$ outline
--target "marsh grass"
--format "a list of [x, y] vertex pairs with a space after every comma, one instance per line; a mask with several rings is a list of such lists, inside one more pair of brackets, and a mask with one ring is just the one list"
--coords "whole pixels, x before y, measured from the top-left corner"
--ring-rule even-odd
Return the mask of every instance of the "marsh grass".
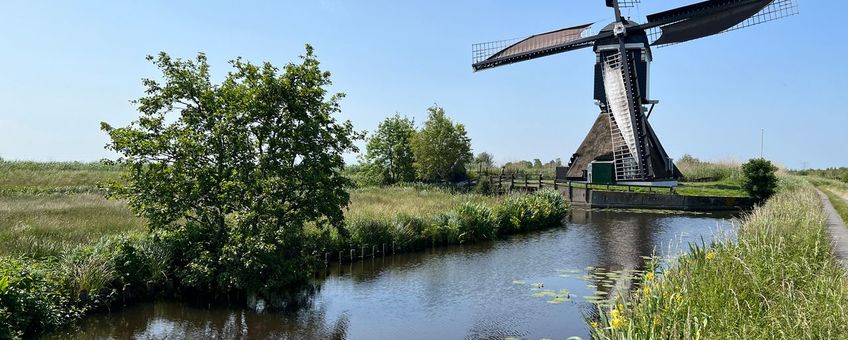
[[91, 244], [106, 236], [144, 231], [144, 220], [133, 215], [124, 202], [106, 199], [101, 194], [89, 194], [51, 195], [26, 195], [20, 194], [0, 196], [0, 255], [20, 255], [38, 258], [57, 255], [65, 250], [80, 245]]
[[[602, 311], [600, 320], [591, 320], [594, 339], [697, 338], [747, 339], [754, 338], [836, 338], [848, 334], [848, 284], [845, 273], [833, 258], [825, 227], [825, 219], [819, 198], [811, 185], [797, 178], [782, 178], [782, 191], [743, 218], [736, 241], [724, 240], [707, 247], [695, 245], [691, 252], [678, 258], [671, 267], [663, 272], [648, 271], [642, 278], [640, 287], [621, 299], [608, 310]], [[651, 264], [650, 269], [655, 269], [657, 264]]]
[[680, 171], [683, 175], [686, 181], [694, 181], [706, 179], [710, 181], [722, 181], [726, 180], [733, 181], [737, 181], [741, 179], [741, 164], [735, 161], [730, 160], [715, 162], [702, 161], [696, 158], [688, 157], [685, 156], [675, 163]]
[[97, 163], [63, 162], [45, 163], [22, 161], [0, 161], [0, 194], [11, 194], [18, 193], [29, 194], [95, 193], [103, 192], [97, 187], [101, 183], [113, 180], [118, 180], [123, 170], [116, 166]]

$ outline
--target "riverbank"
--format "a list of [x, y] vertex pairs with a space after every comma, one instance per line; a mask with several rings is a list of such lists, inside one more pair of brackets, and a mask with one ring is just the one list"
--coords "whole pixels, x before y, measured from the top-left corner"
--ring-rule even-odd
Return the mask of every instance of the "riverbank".
[[848, 333], [848, 314], [843, 310], [848, 301], [848, 281], [845, 273], [833, 256], [820, 199], [812, 185], [797, 177], [784, 177], [781, 181], [781, 190], [763, 205], [744, 217], [735, 242], [728, 240], [718, 242], [709, 247], [697, 247], [688, 254], [681, 256], [665, 271], [658, 272], [654, 263], [642, 278], [641, 286], [600, 315], [600, 320], [589, 320], [594, 328], [593, 337], [603, 339], [662, 338], [768, 338], [778, 334], [785, 338], [834, 338]]
[[[2, 162], [0, 177], [0, 246], [0, 338], [28, 337], [58, 329], [93, 311], [120, 307], [129, 302], [162, 294], [179, 296], [179, 283], [174, 281], [171, 263], [178, 254], [146, 233], [143, 220], [133, 216], [122, 202], [103, 199], [99, 183], [119, 177], [120, 169], [99, 164]], [[307, 226], [301, 252], [310, 256], [315, 266], [342, 252], [393, 245], [393, 251], [408, 251], [430, 246], [449, 244], [466, 244], [533, 229], [558, 225], [569, 210], [560, 193], [543, 191], [529, 195], [512, 195], [498, 198], [466, 194], [454, 194], [447, 190], [428, 186], [397, 187], [356, 189], [351, 191], [351, 203], [345, 214], [345, 227], [340, 229]]]

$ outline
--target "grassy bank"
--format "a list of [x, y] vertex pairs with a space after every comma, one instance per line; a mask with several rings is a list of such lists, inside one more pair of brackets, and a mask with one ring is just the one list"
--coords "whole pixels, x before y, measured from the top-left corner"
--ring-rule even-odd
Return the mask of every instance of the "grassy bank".
[[[145, 221], [133, 215], [122, 201], [106, 200], [97, 184], [118, 177], [120, 169], [98, 164], [62, 163], [0, 162], [0, 246], [0, 339], [33, 336], [59, 328], [92, 311], [115, 307], [135, 299], [173, 292], [175, 284], [171, 264], [177, 253], [145, 233]], [[351, 202], [345, 213], [345, 227], [338, 229], [306, 226], [307, 238], [302, 250], [303, 254], [313, 254], [316, 264], [323, 260], [323, 254], [395, 243], [401, 252], [441, 244], [460, 244], [493, 239], [498, 236], [558, 224], [568, 211], [561, 194], [546, 191], [530, 195], [516, 195], [496, 198], [469, 194], [454, 194], [447, 190], [428, 186], [384, 187], [351, 190]]]
[[602, 315], [593, 332], [594, 338], [611, 339], [673, 338], [833, 338], [848, 334], [848, 314], [844, 308], [848, 303], [848, 283], [844, 272], [833, 259], [820, 200], [811, 185], [798, 178], [783, 178], [779, 193], [744, 218], [739, 229], [736, 242], [722, 241], [707, 248], [699, 247], [678, 259], [669, 269], [659, 274], [650, 269], [642, 279], [641, 286]]
[[829, 178], [820, 177], [817, 175], [808, 175], [805, 179], [814, 185], [828, 196], [830, 201], [843, 220], [844, 221], [848, 221], [848, 183], [842, 181]]

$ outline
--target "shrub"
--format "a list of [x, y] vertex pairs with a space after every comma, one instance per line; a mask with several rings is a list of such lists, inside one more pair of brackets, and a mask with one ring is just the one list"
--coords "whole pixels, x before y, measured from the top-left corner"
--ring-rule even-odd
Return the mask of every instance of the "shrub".
[[483, 177], [481, 176], [477, 181], [476, 185], [474, 187], [474, 193], [482, 195], [489, 195], [493, 193], [492, 185], [491, 184], [488, 179], [489, 178]]
[[424, 241], [424, 231], [429, 225], [427, 220], [423, 218], [415, 216], [411, 216], [406, 214], [400, 214], [395, 218], [391, 232], [393, 241], [398, 245], [405, 246], [417, 246]]
[[466, 202], [458, 207], [453, 213], [451, 224], [455, 225], [458, 232], [458, 237], [459, 243], [473, 242], [481, 240], [490, 240], [494, 238], [496, 234], [497, 228], [491, 209], [484, 205], [478, 203]]
[[743, 178], [742, 186], [750, 196], [759, 202], [763, 202], [774, 194], [777, 187], [777, 177], [775, 173], [777, 169], [770, 161], [761, 158], [759, 159], [753, 159], [742, 165]]
[[350, 234], [350, 246], [380, 245], [384, 243], [390, 244], [392, 242], [394, 225], [391, 220], [384, 218], [364, 218], [355, 218], [350, 220], [346, 226]]
[[568, 209], [564, 199], [559, 192], [551, 190], [543, 190], [530, 195], [514, 195], [509, 197], [500, 204], [495, 210], [495, 219], [502, 234], [506, 234], [554, 225], [561, 222], [562, 218], [566, 216]]
[[0, 338], [6, 339], [13, 338], [29, 338], [44, 332], [52, 330], [78, 317], [80, 313], [62, 293], [59, 285], [49, 279], [45, 274], [45, 269], [35, 264], [28, 264], [14, 258], [0, 258]]

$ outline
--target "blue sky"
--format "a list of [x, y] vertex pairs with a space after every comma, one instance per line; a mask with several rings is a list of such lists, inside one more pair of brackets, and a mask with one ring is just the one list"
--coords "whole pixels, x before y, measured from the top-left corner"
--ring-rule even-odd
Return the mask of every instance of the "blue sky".
[[[143, 56], [165, 51], [176, 57], [191, 58], [199, 51], [206, 52], [218, 80], [229, 70], [226, 61], [241, 56], [253, 62], [270, 61], [278, 66], [297, 59], [306, 43], [313, 44], [324, 68], [333, 73], [332, 91], [346, 93], [340, 118], [350, 119], [358, 130], [373, 130], [379, 121], [397, 111], [423, 122], [427, 107], [438, 102], [453, 119], [466, 125], [475, 151], [489, 151], [500, 162], [534, 158], [567, 160], [582, 140], [599, 111], [592, 100], [594, 54], [586, 49], [477, 73], [471, 73], [471, 43], [517, 37], [589, 22], [610, 22], [613, 13], [600, 1], [357, 1], [321, 0], [292, 2], [134, 1], [65, 2], [7, 1], [0, 3], [0, 148], [0, 158], [34, 160], [94, 160], [113, 156], [102, 148], [106, 141], [98, 122], [124, 125], [138, 115], [128, 100], [142, 96], [141, 77], [156, 77], [158, 72]], [[848, 166], [846, 142], [848, 82], [847, 52], [841, 18], [848, 10], [847, 1], [800, 0], [800, 15], [738, 31], [655, 50], [651, 78], [651, 97], [660, 101], [650, 119], [667, 151], [676, 159], [685, 153], [712, 160], [745, 159], [759, 155], [761, 129], [765, 129], [765, 156], [790, 168]], [[693, 2], [644, 0], [639, 9], [625, 11], [639, 22], [645, 15]]]

